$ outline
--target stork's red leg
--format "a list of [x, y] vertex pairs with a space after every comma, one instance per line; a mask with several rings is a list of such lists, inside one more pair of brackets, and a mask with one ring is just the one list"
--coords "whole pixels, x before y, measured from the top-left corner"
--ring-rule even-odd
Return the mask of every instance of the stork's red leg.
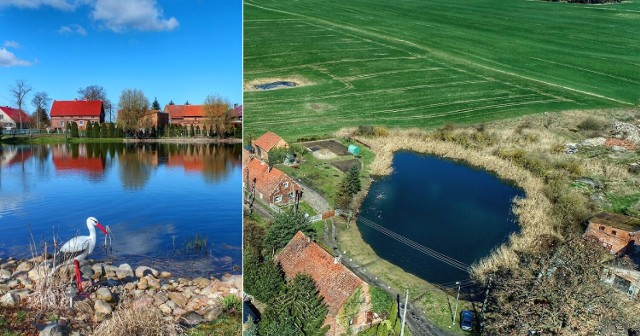
[[83, 290], [82, 285], [82, 281], [80, 269], [78, 260], [74, 260], [74, 262], [76, 277], [77, 288], [79, 293], [82, 293]]

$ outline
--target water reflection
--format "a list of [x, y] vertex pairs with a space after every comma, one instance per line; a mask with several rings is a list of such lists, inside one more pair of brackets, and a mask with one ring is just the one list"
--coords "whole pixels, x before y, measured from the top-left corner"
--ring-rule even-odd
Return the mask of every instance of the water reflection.
[[[65, 241], [77, 234], [86, 234], [85, 218], [92, 215], [113, 229], [113, 255], [96, 250], [94, 258], [136, 264], [150, 262], [172, 264], [177, 271], [189, 264], [197, 265], [199, 274], [207, 276], [235, 270], [234, 265], [240, 265], [241, 223], [241, 193], [240, 188], [241, 146], [208, 144], [63, 144], [32, 146], [0, 146], [0, 255], [29, 257], [29, 225], [37, 242], [52, 241], [53, 236]], [[196, 255], [186, 252], [183, 245], [197, 235], [208, 240], [206, 251]]]

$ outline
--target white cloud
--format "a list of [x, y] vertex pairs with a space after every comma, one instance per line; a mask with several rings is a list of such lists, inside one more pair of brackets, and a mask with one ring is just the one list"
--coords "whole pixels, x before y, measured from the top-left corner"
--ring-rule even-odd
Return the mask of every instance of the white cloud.
[[47, 6], [62, 10], [73, 10], [80, 1], [74, 0], [0, 0], [0, 8], [7, 7], [15, 7], [29, 9], [37, 9], [43, 6]]
[[9, 51], [5, 48], [0, 48], [0, 66], [4, 67], [23, 66], [30, 66], [31, 62], [17, 58], [13, 53]]
[[179, 23], [176, 18], [172, 17], [168, 19], [164, 18], [163, 11], [158, 6], [155, 0], [96, 0], [92, 14], [92, 18], [97, 21], [102, 23], [107, 29], [117, 32], [121, 32], [130, 29], [142, 31], [169, 31], [178, 27]]
[[87, 32], [83, 27], [78, 24], [72, 24], [68, 26], [62, 26], [58, 31], [59, 33], [64, 34], [76, 34], [83, 35], [83, 36], [87, 35]]
[[7, 41], [5, 41], [3, 45], [6, 48], [11, 48], [16, 49], [20, 48], [20, 44], [18, 42], [9, 40]]

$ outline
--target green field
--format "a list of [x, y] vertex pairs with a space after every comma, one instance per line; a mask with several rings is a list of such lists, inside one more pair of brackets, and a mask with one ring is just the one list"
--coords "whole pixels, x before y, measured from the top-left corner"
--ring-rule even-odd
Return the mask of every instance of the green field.
[[285, 89], [245, 92], [245, 136], [258, 135], [267, 130], [272, 130], [289, 140], [312, 135], [321, 136], [347, 126], [372, 125], [432, 127], [449, 123], [470, 123], [541, 112], [636, 105], [640, 97], [640, 2], [633, 1], [612, 5], [586, 5], [520, 0], [412, 0], [391, 2], [379, 0], [325, 1], [308, 1], [245, 0], [244, 5], [244, 69], [245, 83], [259, 79], [301, 77], [313, 84]]

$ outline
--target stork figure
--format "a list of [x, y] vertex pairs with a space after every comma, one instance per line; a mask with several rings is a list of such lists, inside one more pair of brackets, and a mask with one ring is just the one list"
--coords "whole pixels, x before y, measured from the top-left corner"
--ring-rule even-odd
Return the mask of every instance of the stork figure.
[[90, 217], [85, 221], [89, 230], [89, 236], [77, 236], [66, 242], [60, 249], [54, 258], [54, 265], [58, 265], [54, 268], [53, 272], [61, 266], [69, 263], [73, 260], [75, 268], [77, 290], [82, 293], [82, 282], [79, 264], [79, 261], [84, 259], [93, 251], [96, 244], [96, 226], [104, 233], [108, 235], [107, 231], [98, 221], [95, 217]]

